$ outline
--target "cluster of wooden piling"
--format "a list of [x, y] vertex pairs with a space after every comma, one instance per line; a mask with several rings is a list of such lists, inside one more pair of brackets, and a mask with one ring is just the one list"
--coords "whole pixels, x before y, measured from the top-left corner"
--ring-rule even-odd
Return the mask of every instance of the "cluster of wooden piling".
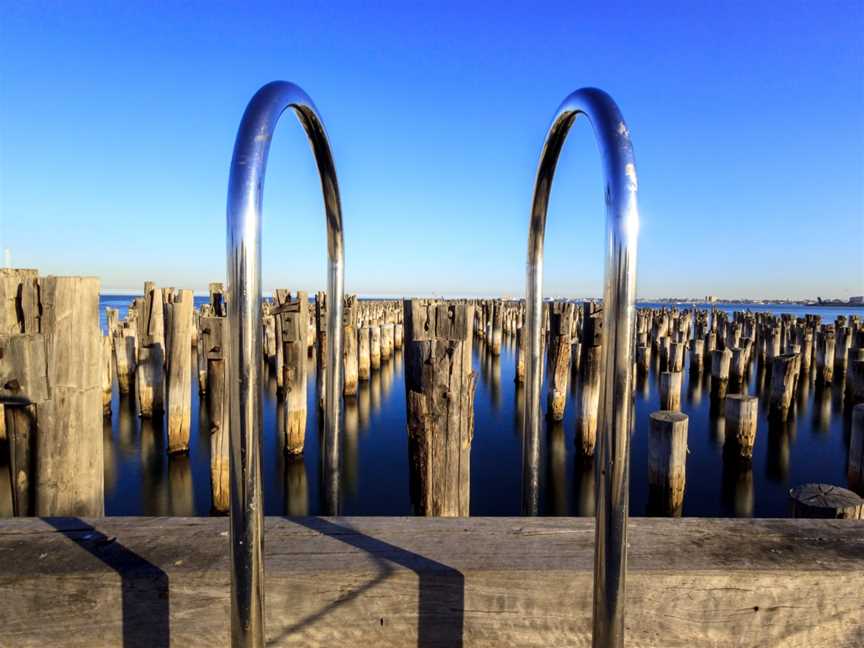
[[0, 274], [0, 393], [2, 428], [9, 443], [13, 514], [46, 516], [73, 515], [99, 516], [104, 514], [104, 479], [102, 426], [104, 357], [106, 345], [101, 336], [98, 317], [99, 280], [87, 277], [39, 277], [37, 270], [1, 269]]
[[[103, 509], [101, 416], [110, 417], [114, 383], [122, 396], [134, 398], [139, 417], [166, 420], [168, 454], [181, 455], [189, 451], [194, 370], [210, 427], [212, 501], [215, 512], [228, 510], [227, 297], [221, 283], [210, 284], [210, 301], [195, 309], [192, 292], [145, 283], [143, 296], [133, 299], [123, 320], [115, 309], [106, 309], [107, 335], [101, 335], [98, 323], [98, 281], [84, 278], [40, 277], [32, 270], [3, 270], [0, 276], [0, 435], [9, 438], [15, 514], [100, 514]], [[864, 491], [864, 327], [858, 317], [840, 317], [828, 324], [815, 314], [800, 318], [762, 313], [665, 308], [638, 310], [635, 331], [635, 385], [651, 368], [657, 371], [661, 410], [649, 416], [649, 496], [658, 512], [681, 514], [685, 492], [688, 415], [680, 410], [686, 362], [693, 379], [710, 374], [712, 415], [723, 420], [726, 460], [747, 466], [757, 442], [758, 397], [747, 393], [748, 378], [755, 364], [769, 398], [763, 409], [772, 422], [794, 417], [798, 392], [810, 383], [840, 385], [853, 412], [848, 471], [850, 488]], [[360, 383], [368, 381], [401, 349], [405, 348], [406, 430], [409, 439], [412, 500], [416, 513], [427, 515], [468, 515], [475, 376], [471, 368], [472, 346], [481, 346], [486, 357], [498, 358], [505, 338], [515, 341], [517, 395], [524, 381], [527, 345], [524, 300], [360, 300], [348, 294], [343, 305], [343, 395], [347, 404], [357, 397]], [[545, 414], [551, 425], [563, 421], [571, 394], [576, 422], [574, 433], [577, 452], [588, 460], [595, 454], [603, 363], [603, 304], [557, 300], [543, 304], [541, 341], [545, 354]], [[304, 453], [307, 424], [307, 360], [314, 355], [321, 399], [327, 367], [327, 295], [279, 290], [262, 304], [262, 362], [276, 379], [280, 438], [287, 458], [293, 462]]]

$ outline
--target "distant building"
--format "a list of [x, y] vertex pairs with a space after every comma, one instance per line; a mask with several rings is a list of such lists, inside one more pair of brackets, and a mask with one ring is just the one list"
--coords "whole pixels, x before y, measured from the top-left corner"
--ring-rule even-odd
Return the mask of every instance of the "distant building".
[[717, 297], [712, 295], [709, 295], [705, 297], [705, 302], [709, 303], [713, 303], [717, 302]]
[[849, 304], [861, 305], [864, 304], [864, 296], [853, 296], [849, 298]]

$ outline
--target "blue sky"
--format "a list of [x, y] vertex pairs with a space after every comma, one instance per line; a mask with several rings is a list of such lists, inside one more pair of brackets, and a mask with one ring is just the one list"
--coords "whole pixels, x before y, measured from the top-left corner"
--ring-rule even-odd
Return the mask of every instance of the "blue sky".
[[[5, 2], [0, 7], [0, 246], [10, 249], [14, 266], [38, 267], [42, 273], [100, 275], [105, 289], [138, 288], [145, 279], [196, 290], [224, 277], [224, 219], [228, 170], [234, 137], [245, 104], [259, 86], [275, 78], [295, 81], [313, 97], [327, 124], [339, 175], [346, 228], [346, 287], [362, 294], [523, 294], [529, 204], [537, 158], [554, 109], [571, 90], [588, 85], [604, 88], [618, 101], [632, 133], [640, 182], [639, 296], [845, 297], [864, 293], [864, 4], [854, 2], [347, 3], [87, 3]], [[320, 289], [325, 279], [323, 207], [312, 157], [296, 119], [285, 114], [272, 146], [264, 202], [264, 287]], [[599, 295], [604, 215], [599, 160], [588, 124], [575, 126], [560, 161], [547, 227], [545, 292], [550, 295]]]

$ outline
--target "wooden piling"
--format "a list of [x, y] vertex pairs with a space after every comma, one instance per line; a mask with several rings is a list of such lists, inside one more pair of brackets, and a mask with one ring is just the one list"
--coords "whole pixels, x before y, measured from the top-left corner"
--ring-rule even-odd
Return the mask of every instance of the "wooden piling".
[[370, 328], [366, 326], [358, 328], [357, 337], [358, 359], [358, 376], [359, 380], [364, 382], [370, 380], [371, 370], [370, 345]]
[[733, 394], [726, 396], [725, 403], [726, 443], [735, 450], [736, 455], [745, 459], [751, 459], [756, 437], [758, 416], [758, 397], [742, 394]]
[[595, 449], [599, 410], [600, 387], [602, 367], [602, 317], [600, 313], [593, 310], [593, 304], [584, 306], [586, 315], [583, 320], [583, 356], [580, 372], [581, 383], [576, 421], [576, 443], [583, 456], [593, 456]]
[[165, 348], [163, 302], [160, 289], [151, 282], [145, 282], [144, 298], [138, 302], [138, 357], [136, 365], [136, 386], [139, 417], [149, 418], [160, 414], [164, 409], [164, 378]]
[[[547, 403], [547, 416], [550, 420], [557, 421], [563, 420], [566, 406], [570, 368], [571, 344], [570, 333], [572, 318], [572, 309], [564, 308], [550, 315], [549, 372], [549, 379]], [[496, 309], [500, 309], [500, 305], [496, 305]], [[493, 341], [495, 333], [493, 328]]]
[[166, 308], [170, 345], [167, 350], [167, 406], [168, 452], [171, 454], [188, 452], [191, 426], [192, 338], [192, 331], [194, 304], [194, 294], [192, 290], [179, 290], [174, 296], [173, 302], [166, 304]]
[[864, 500], [852, 491], [828, 484], [809, 483], [790, 490], [793, 518], [824, 518], [858, 520], [864, 519]]
[[405, 301], [404, 316], [406, 338], [405, 355], [406, 400], [412, 475], [412, 498], [417, 514], [437, 516], [469, 516], [470, 492], [470, 453], [474, 422], [473, 411], [475, 376], [472, 370], [472, 339], [473, 305], [416, 300]]
[[370, 363], [371, 369], [376, 370], [380, 368], [381, 364], [381, 326], [373, 322], [370, 326]]
[[356, 295], [345, 296], [343, 311], [343, 392], [345, 396], [356, 396], [358, 388], [359, 375], [357, 337], [357, 314]]
[[798, 358], [798, 354], [783, 354], [777, 356], [773, 359], [771, 379], [769, 407], [771, 415], [785, 420], [792, 402]]
[[291, 455], [299, 455], [304, 451], [307, 419], [307, 341], [309, 310], [308, 294], [303, 291], [298, 291], [294, 300], [286, 294], [281, 304], [272, 310], [277, 319], [276, 329], [280, 336], [277, 340], [277, 352], [282, 358], [282, 375], [280, 397], [285, 399], [283, 428], [285, 432], [283, 443], [284, 451]]
[[661, 372], [659, 378], [660, 406], [662, 410], [673, 411], [680, 411], [681, 407], [681, 393], [683, 382], [683, 372], [679, 371], [673, 372]]
[[686, 467], [688, 416], [680, 412], [658, 411], [650, 414], [650, 424], [648, 456], [649, 488], [652, 492], [652, 498], [659, 503], [664, 511], [673, 515], [681, 515], [686, 482]]
[[102, 405], [103, 417], [111, 418], [112, 410], [113, 372], [113, 344], [110, 334], [101, 336], [101, 350], [100, 373], [102, 392]]
[[227, 317], [209, 316], [199, 318], [199, 338], [207, 363], [208, 386], [207, 393], [207, 406], [211, 429], [210, 445], [211, 459], [210, 470], [212, 505], [213, 510], [220, 513], [227, 513], [230, 507], [229, 486], [229, 421], [227, 383], [227, 367], [228, 357], [223, 341], [227, 332]]
[[816, 344], [816, 359], [817, 379], [824, 383], [831, 383], [833, 379], [833, 375], [835, 351], [834, 331], [829, 329], [821, 332], [817, 337]]

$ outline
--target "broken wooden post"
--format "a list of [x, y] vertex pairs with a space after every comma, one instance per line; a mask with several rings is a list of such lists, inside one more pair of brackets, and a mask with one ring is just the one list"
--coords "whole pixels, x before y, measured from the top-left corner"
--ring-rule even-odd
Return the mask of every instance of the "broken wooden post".
[[110, 334], [101, 336], [101, 346], [100, 373], [102, 392], [102, 405], [103, 417], [111, 418], [112, 410], [113, 373], [113, 345], [111, 335]]
[[179, 290], [174, 297], [174, 301], [166, 305], [170, 344], [167, 350], [168, 355], [167, 370], [168, 376], [167, 397], [168, 450], [169, 454], [188, 452], [191, 423], [192, 342], [193, 306], [194, 294], [192, 290]]
[[662, 410], [675, 411], [680, 411], [681, 407], [681, 393], [683, 382], [683, 372], [679, 371], [671, 372], [660, 372], [659, 382], [660, 402], [660, 406]]
[[684, 363], [684, 354], [685, 342], [673, 342], [675, 341], [669, 343], [669, 354], [668, 371], [673, 372], [679, 372], [683, 371]]
[[163, 303], [160, 289], [151, 282], [145, 282], [144, 298], [138, 302], [138, 360], [136, 366], [136, 387], [139, 417], [149, 418], [161, 414], [164, 408], [164, 377], [165, 349]]
[[711, 357], [712, 361], [711, 368], [711, 379], [712, 397], [721, 400], [725, 397], [728, 381], [732, 354], [730, 350], [726, 349], [721, 350], [715, 349], [712, 353]]
[[412, 499], [417, 514], [436, 516], [468, 516], [470, 500], [470, 454], [474, 423], [473, 405], [474, 401], [475, 375], [472, 370], [472, 339], [473, 305], [412, 299], [404, 302], [405, 340], [405, 384], [411, 468]]
[[298, 291], [295, 299], [291, 299], [290, 294], [284, 295], [281, 304], [270, 311], [277, 317], [276, 329], [279, 335], [277, 342], [277, 353], [282, 359], [282, 386], [279, 397], [285, 399], [283, 428], [285, 434], [283, 444], [285, 452], [291, 455], [299, 455], [304, 451], [307, 417], [307, 341], [309, 310], [308, 294], [303, 291]]
[[835, 351], [835, 344], [834, 333], [832, 329], [827, 329], [820, 332], [816, 341], [816, 357], [817, 379], [823, 383], [831, 383], [833, 379], [833, 375]]
[[490, 350], [492, 354], [496, 356], [500, 355], [503, 335], [502, 329], [503, 323], [503, 302], [500, 300], [495, 300], [490, 305], [492, 309]]
[[648, 454], [649, 488], [651, 492], [650, 496], [666, 514], [680, 515], [682, 510], [686, 479], [686, 465], [688, 416], [680, 412], [658, 411], [650, 414], [650, 425]]
[[357, 337], [358, 359], [358, 376], [359, 380], [364, 382], [369, 380], [371, 372], [370, 343], [370, 328], [366, 326], [358, 328]]
[[224, 285], [220, 282], [212, 282], [209, 284], [210, 304], [214, 316], [223, 317], [227, 316], [227, 305], [225, 298]]
[[356, 396], [358, 388], [359, 374], [357, 340], [357, 314], [356, 295], [345, 296], [343, 310], [343, 392], [345, 396]]
[[726, 444], [735, 451], [736, 456], [746, 459], [751, 459], [756, 436], [758, 416], [758, 397], [742, 394], [734, 394], [726, 396], [725, 403], [725, 420]]
[[137, 326], [135, 316], [136, 310], [130, 309], [133, 317], [127, 314], [126, 320], [118, 325], [111, 335], [116, 370], [118, 389], [119, 393], [124, 395], [130, 392], [136, 369], [137, 361]]
[[705, 343], [703, 339], [697, 338], [691, 341], [690, 354], [690, 373], [697, 376], [702, 372], [704, 360], [704, 351]]
[[515, 374], [514, 381], [518, 384], [524, 384], [525, 376], [525, 360], [526, 346], [524, 338], [526, 331], [525, 327], [521, 326], [516, 330], [516, 351]]
[[228, 396], [226, 383], [228, 358], [223, 341], [227, 333], [227, 317], [203, 316], [199, 320], [199, 337], [207, 363], [208, 386], [207, 393], [208, 416], [211, 424], [211, 464], [210, 468], [212, 507], [215, 512], [227, 513], [230, 505], [229, 492], [229, 429]]
[[[572, 310], [565, 307], [557, 310], [550, 315], [549, 370], [549, 378], [547, 402], [547, 416], [550, 420], [557, 421], [563, 420], [566, 406], [570, 368], [571, 344], [570, 334], [572, 318]], [[496, 355], [500, 354], [500, 328], [498, 329], [499, 341], [499, 346], [498, 354], [494, 352], [494, 342], [495, 330], [493, 324], [493, 355]], [[496, 303], [496, 311], [500, 309], [500, 304]]]
[[92, 277], [56, 277], [50, 276], [39, 280], [41, 309], [40, 325], [45, 344], [45, 357], [51, 397], [38, 406], [35, 460], [36, 482], [35, 486], [36, 504], [35, 511], [38, 516], [76, 515], [96, 517], [104, 515], [104, 473], [100, 367], [101, 351], [101, 333], [99, 323], [99, 280]]
[[795, 383], [797, 365], [799, 354], [780, 354], [773, 359], [771, 378], [770, 397], [769, 404], [770, 414], [784, 420], [791, 405]]
[[370, 326], [370, 365], [373, 370], [381, 368], [381, 326], [374, 322], [372, 322]]
[[864, 519], [864, 500], [854, 492], [846, 489], [828, 484], [809, 483], [790, 490], [790, 496], [792, 503], [792, 513], [794, 518], [824, 518], [857, 520]]
[[583, 305], [584, 311], [582, 340], [583, 356], [580, 371], [580, 394], [576, 420], [576, 431], [577, 445], [583, 456], [593, 456], [595, 450], [599, 408], [600, 387], [602, 368], [602, 331], [603, 327], [602, 312], [594, 310], [595, 304], [587, 302]]

